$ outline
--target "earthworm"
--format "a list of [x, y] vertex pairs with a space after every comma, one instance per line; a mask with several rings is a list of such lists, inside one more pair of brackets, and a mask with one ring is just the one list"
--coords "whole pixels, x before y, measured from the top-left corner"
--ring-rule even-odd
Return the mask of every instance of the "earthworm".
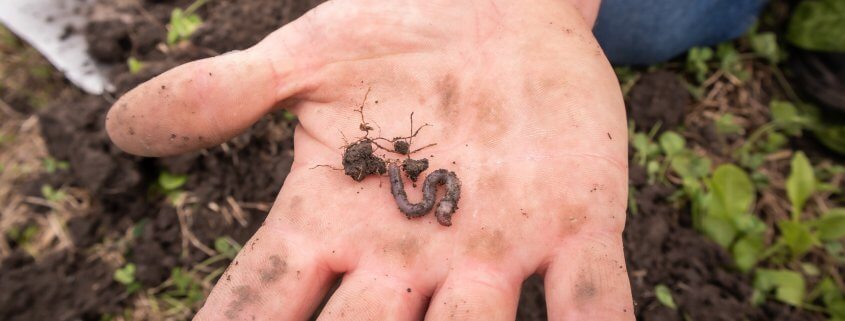
[[450, 227], [452, 214], [458, 209], [457, 205], [460, 198], [460, 188], [461, 184], [455, 173], [443, 169], [439, 169], [429, 174], [426, 178], [423, 184], [423, 198], [421, 202], [414, 204], [409, 202], [400, 173], [399, 166], [395, 163], [390, 163], [388, 167], [389, 178], [391, 186], [391, 192], [399, 208], [409, 219], [423, 216], [433, 208], [436, 195], [436, 190], [438, 185], [446, 185], [446, 194], [440, 201], [435, 211], [435, 216], [439, 224]]

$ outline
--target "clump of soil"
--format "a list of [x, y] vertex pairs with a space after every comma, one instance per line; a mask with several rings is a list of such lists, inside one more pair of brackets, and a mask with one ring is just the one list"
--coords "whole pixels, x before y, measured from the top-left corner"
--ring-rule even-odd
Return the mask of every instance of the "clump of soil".
[[425, 171], [429, 167], [429, 163], [427, 158], [423, 158], [418, 160], [407, 158], [402, 162], [402, 167], [405, 172], [412, 181], [416, 182], [420, 174]]
[[690, 96], [680, 78], [675, 74], [671, 72], [660, 70], [643, 75], [631, 90], [627, 103], [629, 111], [629, 118], [633, 119], [636, 127], [642, 131], [648, 131], [659, 123], [661, 130], [675, 128], [680, 124], [690, 103]]
[[406, 141], [399, 139], [394, 142], [394, 151], [402, 155], [408, 155], [410, 152], [410, 144]]
[[361, 181], [368, 176], [374, 174], [383, 174], [387, 171], [385, 161], [374, 154], [373, 143], [370, 139], [363, 139], [348, 146], [343, 155], [343, 159], [342, 163], [345, 174], [357, 181]]

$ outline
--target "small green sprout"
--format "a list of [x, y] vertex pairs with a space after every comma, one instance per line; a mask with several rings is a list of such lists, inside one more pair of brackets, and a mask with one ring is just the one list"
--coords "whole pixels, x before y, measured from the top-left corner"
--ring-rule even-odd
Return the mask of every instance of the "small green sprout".
[[127, 64], [130, 74], [136, 74], [140, 72], [143, 68], [144, 64], [136, 58], [135, 57], [131, 57], [127, 59]]
[[755, 287], [754, 300], [757, 303], [762, 303], [766, 295], [773, 292], [775, 299], [788, 304], [799, 307], [803, 305], [805, 294], [805, 281], [803, 277], [800, 273], [794, 271], [782, 269], [783, 270], [757, 269], [754, 279], [754, 289]]
[[713, 50], [708, 47], [694, 47], [689, 50], [686, 62], [686, 71], [693, 74], [698, 83], [703, 83], [706, 79], [709, 73], [709, 68], [708, 63], [714, 56]]
[[46, 184], [41, 186], [41, 193], [44, 198], [48, 201], [52, 203], [60, 202], [65, 199], [67, 195], [63, 191], [55, 189], [51, 186]]
[[66, 161], [59, 161], [51, 157], [48, 157], [43, 159], [42, 163], [45, 171], [50, 174], [54, 173], [58, 170], [65, 170], [69, 169], [69, 163]]
[[114, 271], [113, 278], [115, 281], [127, 287], [127, 293], [133, 293], [140, 289], [141, 287], [140, 283], [137, 282], [135, 278], [136, 268], [135, 264], [129, 263], [124, 266]]
[[186, 9], [176, 8], [171, 12], [171, 17], [170, 22], [167, 27], [168, 31], [166, 40], [168, 45], [172, 45], [182, 41], [188, 40], [193, 34], [203, 23], [201, 18], [195, 12], [208, 1], [206, 0], [197, 0]]
[[673, 310], [677, 310], [677, 306], [674, 300], [670, 290], [666, 285], [662, 284], [658, 284], [655, 288], [655, 295], [659, 302], [663, 305]]

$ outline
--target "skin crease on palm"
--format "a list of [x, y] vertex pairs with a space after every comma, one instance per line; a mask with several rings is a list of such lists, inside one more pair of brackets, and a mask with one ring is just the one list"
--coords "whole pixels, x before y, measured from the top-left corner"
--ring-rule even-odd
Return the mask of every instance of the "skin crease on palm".
[[[343, 281], [318, 318], [322, 320], [514, 320], [522, 280], [537, 272], [544, 277], [550, 320], [633, 320], [633, 308], [621, 240], [627, 201], [627, 135], [624, 105], [615, 75], [590, 31], [599, 4], [595, 1], [437, 0], [338, 0], [325, 3], [246, 50], [183, 65], [153, 79], [124, 95], [110, 110], [106, 128], [115, 143], [130, 154], [163, 156], [215, 146], [243, 131], [266, 113], [285, 108], [297, 115], [294, 164], [267, 219], [218, 282], [195, 320], [303, 320], [310, 316], [338, 276]], [[432, 214], [409, 221], [394, 204], [386, 176], [372, 176], [359, 183], [337, 171], [314, 165], [340, 165], [344, 136], [350, 141], [362, 136], [357, 109], [370, 89], [363, 114], [374, 130], [370, 135], [390, 138], [410, 133], [409, 115], [413, 112], [415, 124], [431, 123], [414, 138], [412, 148], [438, 143], [414, 156], [430, 158], [430, 171], [441, 167], [456, 172], [462, 183], [460, 203], [451, 227], [440, 226]], [[411, 201], [418, 201], [421, 193], [405, 180]]]

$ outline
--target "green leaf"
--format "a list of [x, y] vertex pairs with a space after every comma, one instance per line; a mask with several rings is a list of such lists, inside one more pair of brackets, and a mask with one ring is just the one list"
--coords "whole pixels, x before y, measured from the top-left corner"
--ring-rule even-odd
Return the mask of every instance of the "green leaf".
[[230, 243], [228, 241], [226, 237], [219, 237], [215, 240], [214, 244], [215, 250], [220, 254], [227, 253], [231, 251], [232, 247]]
[[660, 150], [658, 145], [652, 142], [650, 137], [643, 133], [637, 133], [632, 136], [632, 140], [631, 144], [634, 148], [636, 152], [636, 157], [638, 161], [641, 166], [646, 166], [647, 161], [652, 157], [658, 154]]
[[716, 131], [720, 134], [724, 135], [737, 134], [744, 134], [744, 128], [736, 123], [732, 114], [727, 113], [722, 115], [715, 121]]
[[747, 234], [739, 239], [734, 245], [732, 249], [732, 255], [737, 266], [742, 272], [748, 272], [757, 264], [760, 255], [764, 250], [764, 242], [762, 234]]
[[658, 284], [655, 288], [655, 293], [656, 297], [660, 303], [669, 308], [676, 310], [677, 306], [672, 296], [670, 289], [666, 286], [662, 284]]
[[800, 273], [788, 270], [780, 270], [758, 269], [755, 275], [754, 283], [754, 287], [758, 290], [764, 293], [768, 293], [774, 291], [776, 300], [795, 306], [801, 306], [803, 302], [805, 293], [805, 281]]
[[816, 190], [816, 181], [813, 169], [809, 161], [804, 153], [799, 151], [793, 157], [791, 163], [791, 171], [786, 183], [786, 191], [792, 205], [792, 217], [794, 221], [798, 221], [806, 201]]
[[827, 308], [827, 313], [831, 315], [836, 320], [845, 319], [845, 299], [843, 299], [843, 294], [831, 277], [827, 277], [820, 281], [809, 297], [814, 300], [821, 296], [821, 300]]
[[840, 121], [838, 123], [830, 119], [826, 119], [812, 128], [812, 132], [819, 141], [828, 148], [840, 154], [845, 155], [845, 122]]
[[765, 33], [753, 34], [750, 38], [750, 43], [753, 51], [759, 56], [764, 58], [773, 64], [777, 64], [781, 59], [780, 49], [778, 45], [776, 35], [771, 32], [763, 32]]
[[284, 110], [283, 113], [283, 117], [286, 121], [291, 122], [293, 122], [297, 120], [297, 116], [292, 113], [286, 110]]
[[42, 185], [41, 190], [42, 195], [47, 201], [52, 202], [59, 202], [65, 199], [66, 195], [63, 191], [54, 189], [52, 186], [44, 184], [46, 185]]
[[159, 174], [158, 182], [159, 186], [166, 192], [169, 192], [177, 190], [185, 184], [187, 180], [187, 175], [177, 175], [164, 171]]
[[709, 207], [708, 213], [719, 217], [730, 218], [746, 213], [749, 209], [755, 199], [755, 188], [750, 178], [746, 172], [737, 166], [732, 164], [725, 164], [720, 166], [714, 171], [713, 176], [710, 182], [711, 193], [714, 198]]
[[726, 218], [706, 215], [701, 218], [701, 226], [702, 232], [724, 248], [729, 248], [731, 244], [738, 234], [738, 232], [730, 220]]
[[123, 267], [116, 270], [113, 275], [114, 280], [122, 284], [127, 286], [131, 284], [135, 281], [135, 277], [136, 267], [133, 263], [128, 263]]
[[227, 237], [220, 237], [215, 240], [214, 246], [217, 252], [231, 259], [235, 259], [234, 258], [240, 250], [241, 246], [234, 241]]
[[776, 132], [770, 132], [767, 136], [766, 141], [762, 142], [761, 149], [766, 153], [771, 153], [780, 149], [784, 147], [788, 142], [788, 138], [784, 135], [780, 133]]
[[808, 226], [802, 222], [788, 221], [781, 221], [777, 223], [781, 233], [781, 238], [790, 250], [792, 254], [793, 259], [797, 259], [805, 254], [814, 246], [820, 244], [817, 237], [810, 231]]
[[189, 287], [192, 282], [192, 278], [189, 272], [183, 272], [182, 269], [177, 267], [172, 269], [171, 274], [171, 278], [176, 288], [177, 292], [181, 295], [183, 295], [187, 293]]
[[821, 240], [828, 241], [834, 241], [839, 239], [845, 237], [845, 208], [836, 208], [831, 210], [815, 222], [818, 231], [818, 235]]
[[731, 42], [726, 42], [717, 46], [717, 56], [720, 60], [720, 69], [724, 72], [734, 76], [741, 81], [745, 81], [749, 78], [750, 74], [746, 71], [743, 68], [739, 53]]
[[801, 268], [804, 273], [805, 274], [809, 276], [816, 276], [820, 275], [821, 272], [818, 266], [814, 264], [810, 263], [801, 263]]
[[660, 136], [659, 141], [660, 146], [663, 150], [666, 155], [670, 158], [680, 153], [685, 150], [685, 146], [686, 142], [684, 138], [679, 134], [675, 132], [671, 131], [666, 131]]
[[845, 2], [838, 0], [820, 0], [818, 1], [802, 1], [795, 9], [789, 24], [786, 38], [795, 45], [804, 49], [831, 52], [845, 52]]
[[168, 25], [167, 43], [171, 45], [181, 41], [189, 39], [192, 34], [201, 26], [202, 20], [199, 16], [193, 13], [188, 13], [179, 8], [175, 8], [171, 13], [171, 19]]
[[705, 81], [709, 72], [709, 67], [707, 63], [713, 58], [713, 52], [711, 48], [707, 47], [694, 47], [689, 50], [686, 63], [686, 70], [694, 75], [697, 81], [701, 83]]
[[788, 134], [792, 136], [797, 136], [801, 134], [802, 126], [807, 123], [807, 119], [799, 115], [797, 108], [791, 102], [776, 100], [772, 100], [770, 103], [770, 109], [773, 121]]
[[141, 71], [143, 67], [143, 63], [134, 57], [130, 57], [129, 59], [128, 57], [127, 63], [130, 74], [136, 74]]
[[690, 152], [691, 153], [683, 153], [674, 157], [671, 164], [671, 168], [683, 178], [686, 179], [694, 179], [697, 183], [697, 179], [705, 177], [710, 173], [712, 161], [706, 157], [697, 156]]

